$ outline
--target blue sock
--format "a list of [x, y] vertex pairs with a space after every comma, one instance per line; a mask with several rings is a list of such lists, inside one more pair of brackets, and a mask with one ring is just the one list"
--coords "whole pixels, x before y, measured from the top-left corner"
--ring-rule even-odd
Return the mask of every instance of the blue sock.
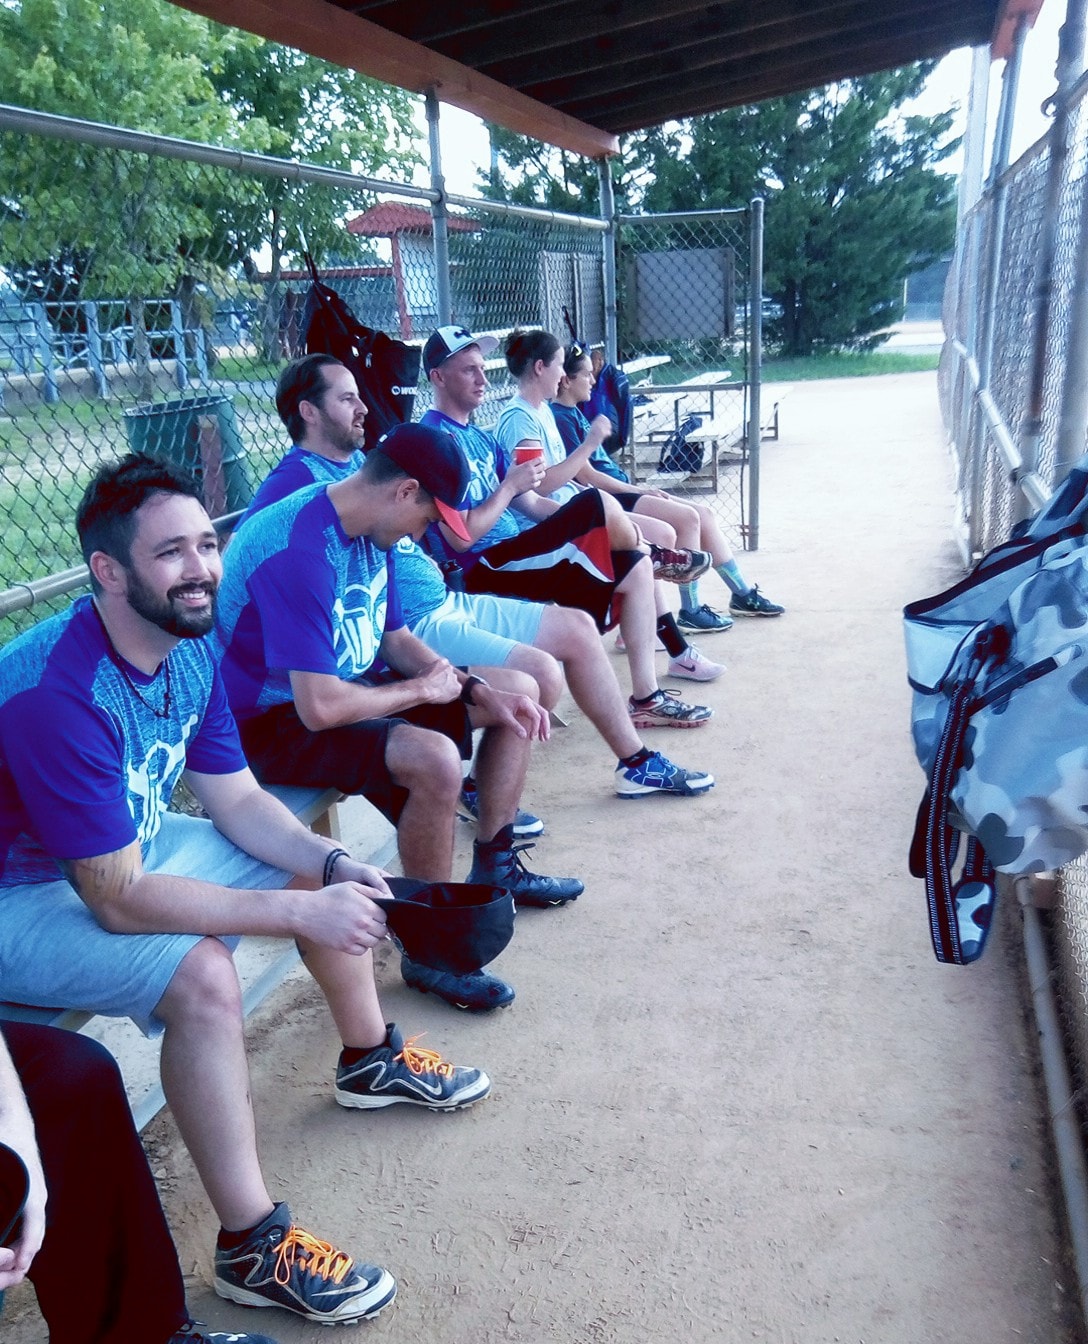
[[715, 571], [735, 595], [742, 596], [748, 593], [752, 587], [742, 577], [735, 559], [715, 566]]
[[684, 584], [680, 585], [680, 604], [682, 608], [689, 611], [693, 611], [697, 610], [699, 606], [698, 593], [698, 584], [697, 583]]

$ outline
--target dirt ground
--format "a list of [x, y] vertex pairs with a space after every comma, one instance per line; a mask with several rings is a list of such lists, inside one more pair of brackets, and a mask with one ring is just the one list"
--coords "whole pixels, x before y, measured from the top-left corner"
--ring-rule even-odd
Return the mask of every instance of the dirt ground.
[[[538, 754], [526, 802], [548, 821], [531, 863], [586, 880], [586, 896], [565, 910], [522, 913], [514, 942], [496, 966], [519, 991], [511, 1009], [472, 1018], [406, 989], [388, 955], [380, 975], [388, 1016], [457, 1060], [485, 1066], [495, 1082], [492, 1099], [464, 1114], [437, 1116], [404, 1108], [369, 1115], [336, 1108], [329, 1088], [338, 1042], [315, 994], [301, 977], [287, 983], [252, 1023], [252, 1083], [269, 1185], [312, 1231], [392, 1270], [401, 1287], [396, 1305], [363, 1329], [370, 1340], [458, 1344], [638, 1344], [684, 1338], [703, 1344], [1071, 1344], [1072, 1294], [1060, 1280], [1062, 1233], [1030, 1027], [1022, 1012], [1014, 925], [1002, 929], [974, 968], [939, 967], [932, 957], [921, 889], [906, 873], [906, 846], [922, 783], [910, 749], [899, 608], [955, 578], [949, 475], [932, 374], [798, 385], [782, 408], [782, 441], [764, 445], [762, 545], [742, 566], [789, 614], [702, 639], [702, 649], [730, 666], [713, 686], [681, 685], [717, 710], [707, 729], [650, 735], [678, 761], [714, 770], [718, 786], [705, 799], [620, 801], [610, 794], [610, 757], [571, 705], [569, 726]], [[328, 1338], [317, 1325], [219, 1302], [208, 1288], [215, 1221], [167, 1114], [147, 1134], [197, 1316], [223, 1328], [267, 1330], [286, 1344]], [[13, 1344], [42, 1339], [27, 1313], [3, 1330]], [[467, 862], [471, 831], [459, 826], [459, 871]], [[713, 576], [703, 597], [722, 606], [726, 596]]]

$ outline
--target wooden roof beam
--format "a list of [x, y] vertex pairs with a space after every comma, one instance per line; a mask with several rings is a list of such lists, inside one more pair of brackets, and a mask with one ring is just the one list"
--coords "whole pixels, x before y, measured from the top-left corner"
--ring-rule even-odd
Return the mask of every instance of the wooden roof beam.
[[[833, 60], [825, 53], [815, 59], [783, 65], [771, 62], [763, 71], [753, 72], [750, 63], [741, 74], [720, 74], [685, 87], [680, 98], [674, 78], [658, 92], [650, 92], [645, 85], [623, 101], [613, 97], [600, 103], [601, 120], [618, 134], [680, 118], [706, 114], [722, 108], [758, 101], [808, 88], [813, 90], [842, 79], [890, 69], [916, 59], [939, 56], [968, 39], [954, 40], [955, 29], [934, 30], [922, 42], [915, 33], [897, 43], [861, 48], [839, 47]], [[666, 111], [656, 120], [652, 120], [663, 107]]]
[[[551, 67], [563, 69], [560, 77], [538, 79], [538, 62], [525, 71], [519, 67], [491, 67], [487, 73], [551, 104], [578, 96], [576, 90], [590, 80], [596, 96], [627, 88], [657, 75], [676, 77], [717, 64], [726, 58], [734, 61], [811, 44], [815, 40], [849, 33], [851, 40], [893, 36], [904, 31], [902, 14], [875, 14], [871, 0], [845, 0], [841, 5], [824, 10], [801, 28], [792, 19], [734, 37], [708, 33], [703, 23], [672, 25], [667, 49], [652, 55], [653, 43], [634, 42], [626, 36], [609, 44], [608, 50], [596, 52], [597, 65], [589, 65], [589, 50], [566, 49], [562, 54], [557, 52]], [[912, 23], [918, 18], [947, 14], [947, 0], [920, 0], [911, 14]]]
[[292, 0], [288, 6], [272, 0], [174, 0], [183, 7], [221, 23], [254, 33], [419, 94], [433, 85], [441, 100], [512, 130], [591, 158], [616, 154], [619, 147], [615, 135], [542, 104], [479, 73], [324, 0]]
[[[467, 2], [442, 8], [433, 4], [405, 4], [403, 0], [372, 0], [362, 3], [354, 3], [350, 0], [332, 0], [339, 6], [402, 35], [412, 41], [437, 46], [463, 35], [509, 22], [524, 22], [526, 16], [525, 7], [516, 0], [510, 0], [503, 6], [492, 0], [480, 0], [475, 4]], [[570, 6], [573, 0], [542, 0], [532, 8], [534, 15]]]

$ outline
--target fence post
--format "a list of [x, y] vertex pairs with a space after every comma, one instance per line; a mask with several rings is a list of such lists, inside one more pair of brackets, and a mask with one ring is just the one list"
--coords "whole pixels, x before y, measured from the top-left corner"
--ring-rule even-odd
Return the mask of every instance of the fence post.
[[749, 281], [750, 334], [748, 358], [749, 417], [747, 431], [749, 466], [749, 523], [747, 537], [747, 549], [756, 551], [759, 544], [759, 513], [761, 426], [762, 301], [764, 200], [757, 197], [750, 204]]
[[429, 86], [425, 94], [425, 102], [429, 142], [431, 186], [438, 196], [431, 203], [434, 263], [435, 267], [437, 326], [450, 325], [452, 318], [448, 225], [444, 176], [442, 170], [439, 121], [440, 117], [439, 101], [435, 89]]
[[207, 345], [207, 333], [203, 325], [198, 325], [194, 331], [194, 340], [195, 344], [194, 357], [198, 379], [206, 384], [208, 380]]
[[[1085, 452], [1085, 439], [1088, 426], [1088, 305], [1088, 178], [1081, 177], [1081, 205], [1077, 235], [1078, 243], [1068, 320], [1068, 333], [1057, 436], [1054, 486], [1061, 482], [1077, 459]], [[1079, 26], [1062, 38], [1083, 52], [1084, 40], [1084, 4], [1079, 7]], [[1071, 5], [1067, 24], [1074, 19]]]
[[605, 351], [608, 362], [618, 364], [618, 318], [616, 270], [617, 226], [610, 159], [606, 156], [598, 160], [599, 194], [600, 217], [608, 223], [608, 231], [602, 235], [603, 291], [605, 326]]
[[98, 304], [94, 301], [83, 301], [80, 306], [85, 316], [88, 359], [96, 392], [103, 399], [109, 398], [109, 389], [104, 368], [103, 352], [98, 317]]
[[175, 299], [169, 302], [170, 314], [170, 327], [175, 356], [175, 381], [179, 390], [186, 390], [189, 382], [187, 357], [185, 347], [185, 334], [181, 306]]
[[53, 334], [43, 303], [28, 304], [34, 323], [39, 356], [43, 371], [42, 398], [48, 404], [55, 404], [60, 401], [55, 372], [53, 342]]
[[[991, 189], [990, 224], [982, 285], [981, 321], [977, 347], [978, 385], [975, 391], [976, 398], [989, 389], [993, 355], [996, 309], [1004, 258], [1007, 205], [1007, 183], [1004, 176], [1009, 160], [1015, 106], [1023, 48], [1028, 26], [1025, 16], [1021, 15], [1017, 24], [1012, 52], [1003, 71], [1002, 90], [996, 127], [994, 156], [988, 185]], [[983, 526], [981, 516], [984, 503], [985, 474], [983, 457], [986, 451], [987, 435], [982, 414], [975, 416], [977, 454], [974, 463], [970, 496], [969, 537], [970, 554], [974, 555], [983, 549]], [[1017, 500], [1022, 506], [1023, 498], [1017, 491]]]

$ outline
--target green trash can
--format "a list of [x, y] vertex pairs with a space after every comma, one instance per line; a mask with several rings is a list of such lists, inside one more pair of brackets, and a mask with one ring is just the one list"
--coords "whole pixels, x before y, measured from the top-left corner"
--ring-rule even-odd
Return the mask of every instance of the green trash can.
[[245, 469], [246, 450], [239, 432], [232, 399], [223, 393], [140, 404], [124, 412], [125, 432], [132, 450], [163, 458], [188, 471], [201, 487], [206, 507], [212, 518], [245, 508], [252, 493]]

